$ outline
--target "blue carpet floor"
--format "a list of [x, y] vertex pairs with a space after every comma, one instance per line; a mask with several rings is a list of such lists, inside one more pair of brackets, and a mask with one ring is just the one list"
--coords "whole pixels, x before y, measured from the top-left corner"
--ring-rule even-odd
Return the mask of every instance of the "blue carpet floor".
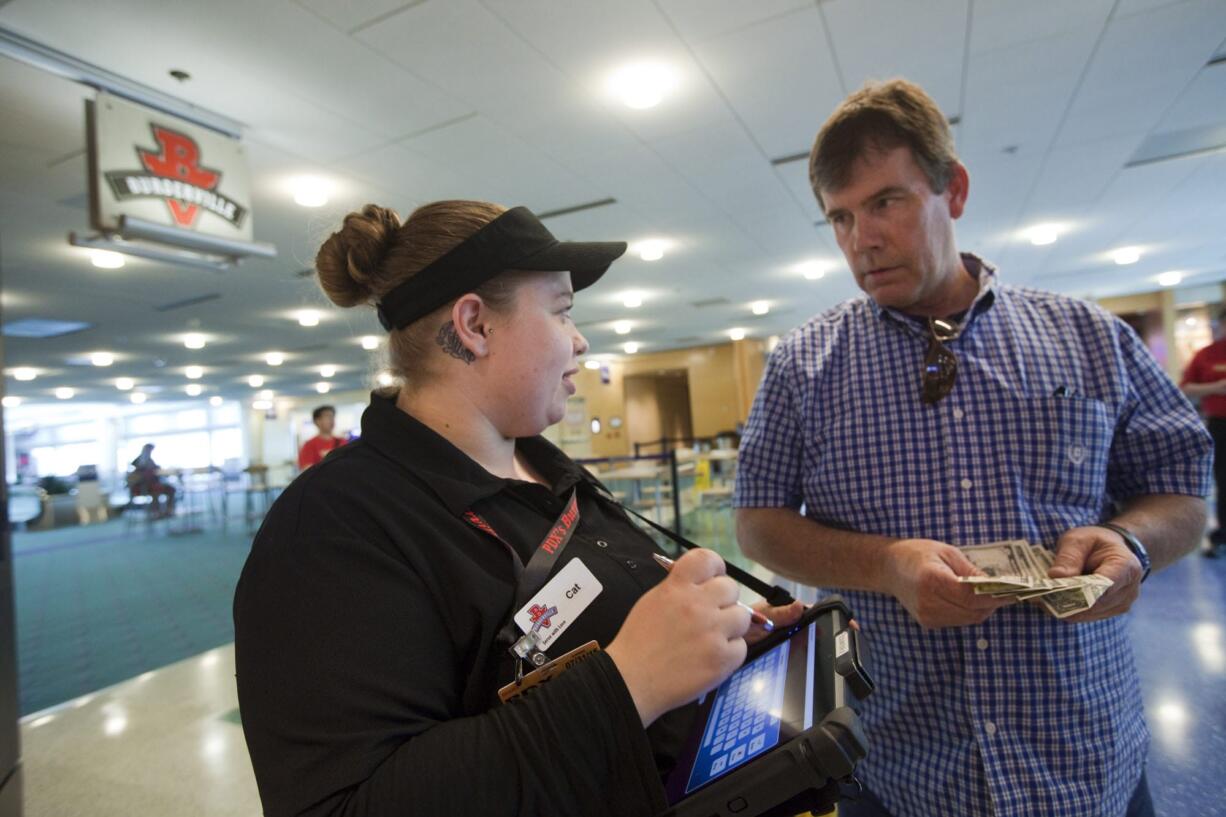
[[232, 641], [231, 603], [234, 589], [252, 538], [241, 521], [224, 530], [216, 528], [181, 536], [168, 536], [165, 522], [148, 528], [115, 520], [103, 524], [13, 535], [20, 705], [21, 714], [28, 714]]

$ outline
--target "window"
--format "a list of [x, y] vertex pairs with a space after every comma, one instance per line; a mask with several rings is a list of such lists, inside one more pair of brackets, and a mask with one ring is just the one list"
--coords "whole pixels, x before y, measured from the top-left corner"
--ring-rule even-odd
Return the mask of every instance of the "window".
[[96, 441], [75, 443], [53, 446], [44, 446], [32, 448], [30, 454], [34, 464], [34, 473], [43, 476], [59, 476], [63, 477], [75, 475], [79, 466], [88, 464], [99, 465], [102, 461], [101, 445]]

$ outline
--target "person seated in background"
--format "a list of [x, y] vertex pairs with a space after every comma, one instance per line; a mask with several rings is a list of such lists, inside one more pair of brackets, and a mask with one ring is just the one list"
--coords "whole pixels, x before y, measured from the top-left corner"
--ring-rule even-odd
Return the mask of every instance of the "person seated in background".
[[312, 419], [318, 430], [318, 434], [303, 445], [298, 456], [298, 467], [302, 470], [319, 463], [331, 451], [345, 444], [345, 439], [333, 435], [335, 424], [335, 407], [328, 405], [323, 405], [314, 409]]
[[130, 464], [131, 470], [126, 477], [131, 496], [147, 495], [153, 498], [154, 507], [152, 511], [156, 519], [174, 515], [176, 492], [174, 487], [161, 479], [159, 474], [160, 468], [152, 458], [151, 453], [155, 446], [150, 443], [143, 446], [141, 452]]

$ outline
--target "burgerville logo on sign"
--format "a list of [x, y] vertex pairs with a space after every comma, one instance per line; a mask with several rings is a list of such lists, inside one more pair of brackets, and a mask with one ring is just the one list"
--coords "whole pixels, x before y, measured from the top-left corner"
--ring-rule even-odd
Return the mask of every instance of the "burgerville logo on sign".
[[222, 178], [221, 172], [203, 165], [199, 144], [187, 134], [153, 123], [150, 127], [158, 149], [136, 146], [135, 151], [143, 167], [139, 170], [107, 171], [103, 174], [117, 201], [136, 199], [161, 199], [165, 201], [175, 224], [185, 228], [193, 228], [202, 209], [219, 217], [238, 228], [246, 214], [246, 208], [216, 190]]

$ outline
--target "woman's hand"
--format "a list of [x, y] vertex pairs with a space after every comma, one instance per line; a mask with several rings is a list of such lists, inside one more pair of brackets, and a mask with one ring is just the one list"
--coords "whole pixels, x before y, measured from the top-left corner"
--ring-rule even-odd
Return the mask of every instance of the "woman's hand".
[[739, 586], [725, 575], [725, 561], [711, 550], [696, 548], [679, 557], [667, 577], [636, 602], [615, 638], [606, 648], [621, 674], [645, 727], [665, 712], [692, 701], [719, 684], [744, 661], [746, 653], [745, 635], [750, 625], [750, 612], [738, 604]]
[[[785, 627], [795, 623], [803, 614], [806, 607], [801, 601], [793, 601], [790, 605], [778, 606], [770, 606], [767, 602], [763, 601], [751, 606], [753, 610], [761, 613], [773, 622], [776, 629]], [[769, 634], [761, 624], [752, 623], [745, 637], [746, 644], [751, 645], [763, 639]]]

